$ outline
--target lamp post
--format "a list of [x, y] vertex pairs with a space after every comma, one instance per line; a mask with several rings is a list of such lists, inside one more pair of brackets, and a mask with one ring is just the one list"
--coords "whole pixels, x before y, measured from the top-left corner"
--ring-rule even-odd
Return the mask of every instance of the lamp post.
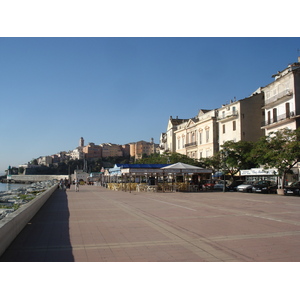
[[222, 163], [223, 175], [224, 182], [223, 185], [223, 191], [225, 194], [226, 190], [226, 179], [225, 175], [226, 169], [226, 158], [227, 154], [225, 150], [224, 152], [222, 149], [221, 154]]

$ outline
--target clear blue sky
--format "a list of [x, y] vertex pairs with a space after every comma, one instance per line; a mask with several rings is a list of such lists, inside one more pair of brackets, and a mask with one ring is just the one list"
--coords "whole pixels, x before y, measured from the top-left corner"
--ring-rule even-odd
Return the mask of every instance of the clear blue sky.
[[0, 108], [1, 142], [0, 173], [10, 165], [16, 166], [37, 157], [75, 149], [81, 136], [85, 138], [85, 143], [93, 142], [97, 144], [108, 142], [122, 144], [153, 138], [158, 143], [161, 132], [165, 132], [169, 117], [190, 118], [196, 116], [199, 109], [214, 109], [236, 97], [237, 100], [247, 97], [259, 87], [264, 86], [273, 81], [271, 76], [291, 63], [297, 61], [300, 47], [300, 38], [149, 38], [87, 38], [9, 38], [1, 37], [0, 42]]

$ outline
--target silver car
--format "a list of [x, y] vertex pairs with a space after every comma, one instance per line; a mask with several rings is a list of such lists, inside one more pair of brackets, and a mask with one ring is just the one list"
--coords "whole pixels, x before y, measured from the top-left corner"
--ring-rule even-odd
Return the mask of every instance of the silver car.
[[238, 192], [252, 192], [252, 190], [253, 184], [250, 182], [244, 182], [244, 183], [238, 186], [236, 187], [238, 188], [236, 188]]

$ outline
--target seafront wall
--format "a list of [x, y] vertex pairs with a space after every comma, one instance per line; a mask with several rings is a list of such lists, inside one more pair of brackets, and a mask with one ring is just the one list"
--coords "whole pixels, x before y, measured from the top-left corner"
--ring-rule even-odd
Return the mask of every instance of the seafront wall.
[[68, 180], [68, 175], [11, 175], [11, 178], [12, 182], [20, 183], [23, 182], [32, 182], [47, 181], [56, 179], [58, 180], [67, 178]]
[[56, 184], [29, 202], [20, 206], [21, 207], [1, 220], [0, 221], [0, 257], [8, 247], [21, 231], [26, 225], [34, 216], [43, 205], [57, 188], [59, 186]]

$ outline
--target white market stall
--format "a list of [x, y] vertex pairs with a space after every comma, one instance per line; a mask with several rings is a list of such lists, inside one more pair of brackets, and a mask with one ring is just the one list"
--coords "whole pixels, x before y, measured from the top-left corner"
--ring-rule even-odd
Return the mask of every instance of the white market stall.
[[[162, 168], [163, 172], [164, 170], [164, 175], [171, 176], [172, 176], [172, 183], [174, 183], [175, 187], [173, 189], [181, 191], [198, 191], [201, 187], [201, 180], [203, 176], [207, 177], [208, 174], [211, 179], [212, 171], [211, 169], [206, 169], [199, 167], [179, 162]], [[182, 175], [182, 182], [177, 182], [178, 175]], [[191, 179], [189, 182], [189, 177], [191, 177]]]

